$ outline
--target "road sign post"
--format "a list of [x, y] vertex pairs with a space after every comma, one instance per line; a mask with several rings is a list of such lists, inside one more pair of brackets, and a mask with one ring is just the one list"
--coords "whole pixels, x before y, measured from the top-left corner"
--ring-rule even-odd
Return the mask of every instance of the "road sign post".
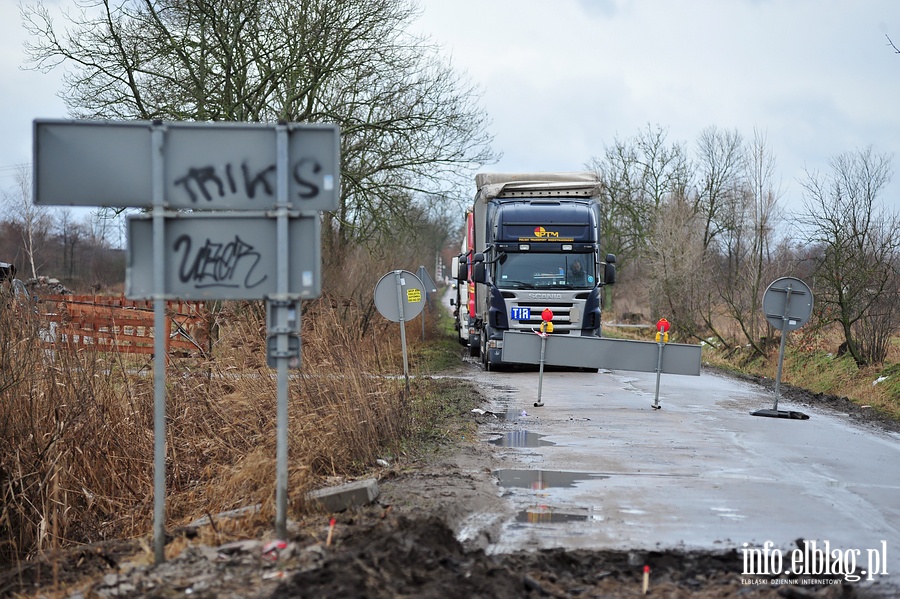
[[161, 123], [154, 123], [151, 135], [151, 153], [152, 229], [152, 255], [157, 267], [153, 269], [152, 276], [153, 285], [152, 292], [154, 311], [154, 554], [157, 564], [164, 561], [166, 471], [165, 464], [166, 414], [165, 373], [166, 352], [165, 339], [165, 304], [164, 289], [165, 273], [162, 267], [164, 229], [165, 201], [162, 183], [164, 172], [164, 158], [163, 149], [165, 128]]
[[547, 339], [553, 331], [553, 322], [552, 324], [553, 312], [549, 308], [545, 308], [541, 314], [542, 322], [541, 322], [539, 335], [541, 340], [539, 363], [539, 376], [537, 396], [537, 400], [534, 404], [534, 407], [541, 407], [544, 405], [542, 401], [542, 389], [546, 349]]
[[766, 290], [763, 299], [763, 311], [770, 325], [781, 331], [781, 336], [774, 393], [773, 409], [763, 409], [750, 413], [757, 416], [806, 420], [809, 416], [800, 412], [779, 410], [778, 405], [787, 334], [805, 324], [811, 315], [813, 306], [813, 295], [811, 290], [802, 280], [791, 277], [782, 277], [772, 282]]
[[276, 128], [276, 202], [275, 206], [276, 218], [276, 295], [272, 299], [277, 302], [282, 309], [277, 311], [275, 335], [278, 355], [277, 359], [276, 426], [276, 505], [275, 534], [278, 539], [287, 539], [288, 436], [288, 350], [291, 328], [288, 324], [288, 307], [283, 305], [292, 299], [289, 295], [289, 266], [291, 262], [289, 247], [289, 210], [290, 206], [288, 191], [288, 133], [285, 124], [279, 124]]
[[382, 276], [376, 286], [374, 293], [375, 306], [386, 319], [400, 323], [401, 343], [407, 392], [409, 388], [409, 378], [405, 328], [405, 322], [418, 315], [424, 308], [425, 287], [415, 274], [404, 270], [396, 270]]
[[657, 330], [656, 337], [656, 342], [658, 346], [658, 352], [656, 374], [656, 382], [654, 403], [652, 405], [653, 409], [658, 410], [662, 408], [659, 404], [659, 396], [662, 368], [662, 364], [664, 347], [668, 340], [670, 324], [666, 318], [660, 318], [656, 325]]
[[277, 369], [276, 535], [286, 537], [287, 476], [288, 370], [291, 361], [299, 365], [300, 299], [320, 295], [321, 244], [317, 211], [337, 209], [339, 202], [339, 129], [334, 125], [235, 123], [163, 123], [159, 121], [85, 121], [37, 119], [33, 127], [33, 199], [35, 204], [151, 208], [150, 216], [129, 218], [126, 297], [154, 299], [154, 550], [157, 563], [164, 561], [165, 475], [165, 299], [270, 299], [267, 358]]

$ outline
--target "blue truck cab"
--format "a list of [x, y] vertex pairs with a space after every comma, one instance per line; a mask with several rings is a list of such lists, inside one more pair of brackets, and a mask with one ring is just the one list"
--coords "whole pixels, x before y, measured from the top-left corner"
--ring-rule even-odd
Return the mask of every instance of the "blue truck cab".
[[473, 208], [474, 222], [473, 284], [475, 296], [475, 314], [469, 314], [480, 337], [480, 355], [485, 368], [492, 369], [502, 364], [503, 332], [509, 330], [538, 331], [544, 310], [552, 311], [553, 334], [600, 337], [601, 331], [601, 287], [615, 282], [615, 255], [600, 256], [600, 181], [594, 173], [561, 173], [499, 174], [482, 173], [476, 176], [477, 191]]

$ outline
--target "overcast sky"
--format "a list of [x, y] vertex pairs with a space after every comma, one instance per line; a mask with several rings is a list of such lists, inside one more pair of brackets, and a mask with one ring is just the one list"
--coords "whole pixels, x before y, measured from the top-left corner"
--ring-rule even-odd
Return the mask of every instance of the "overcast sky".
[[[776, 158], [786, 207], [799, 210], [800, 185], [805, 169], [826, 171], [830, 156], [871, 146], [877, 151], [894, 155], [895, 180], [883, 200], [900, 208], [900, 56], [888, 45], [887, 34], [900, 46], [900, 0], [483, 0], [420, 0], [423, 12], [415, 27], [443, 46], [453, 65], [483, 90], [482, 103], [491, 118], [496, 151], [504, 153], [501, 161], [486, 171], [580, 170], [617, 138], [630, 138], [649, 125], [666, 128], [669, 142], [684, 142], [692, 148], [701, 131], [710, 126], [736, 130], [751, 139], [755, 127], [766, 135]], [[34, 118], [66, 118], [65, 106], [58, 98], [61, 71], [46, 75], [22, 70], [24, 33], [15, 0], [0, 0], [0, 189], [11, 189], [15, 165], [31, 163], [31, 126]], [[59, 4], [73, 6], [75, 0], [59, 0]]]

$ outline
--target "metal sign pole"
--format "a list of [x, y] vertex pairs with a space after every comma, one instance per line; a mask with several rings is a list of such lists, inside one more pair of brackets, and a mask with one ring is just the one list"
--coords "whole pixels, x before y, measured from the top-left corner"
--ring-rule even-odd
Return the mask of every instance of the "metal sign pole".
[[405, 322], [418, 316], [424, 307], [423, 296], [425, 289], [420, 279], [414, 273], [403, 270], [393, 270], [382, 276], [375, 288], [374, 295], [375, 306], [382, 315], [389, 320], [400, 323], [401, 342], [404, 372], [406, 383], [406, 393], [409, 394], [409, 373], [405, 327]]
[[[189, 123], [34, 120], [34, 204], [150, 208], [150, 217], [129, 217], [126, 297], [154, 300], [154, 549], [157, 563], [165, 559], [166, 427], [165, 367], [167, 340], [166, 335], [166, 299], [269, 299], [275, 305], [266, 354], [277, 371], [277, 434], [276, 527], [280, 536], [286, 536], [288, 407], [288, 370], [299, 357], [299, 299], [321, 295], [321, 224], [315, 211], [336, 210], [340, 196], [340, 132], [336, 125], [237, 123]], [[172, 210], [191, 210], [172, 219]], [[166, 248], [167, 239], [180, 241]], [[269, 184], [274, 171], [276, 185]]]
[[276, 212], [277, 216], [276, 231], [277, 262], [276, 283], [278, 305], [276, 309], [277, 343], [277, 402], [276, 496], [276, 538], [287, 539], [288, 438], [288, 357], [289, 331], [287, 319], [289, 307], [287, 304], [289, 268], [288, 209], [288, 131], [285, 123], [279, 123], [276, 129], [276, 169], [277, 187]]
[[785, 290], [786, 296], [782, 318], [782, 324], [780, 346], [775, 385], [775, 393], [773, 410], [777, 412], [778, 408], [778, 402], [780, 394], [780, 387], [783, 363], [786, 344], [786, 336], [788, 332], [788, 328], [786, 325], [788, 319], [789, 309], [792, 292], [792, 285], [789, 284]]
[[166, 404], [165, 381], [166, 344], [165, 325], [165, 206], [164, 183], [164, 160], [163, 153], [165, 129], [161, 122], [154, 121], [151, 133], [151, 146], [153, 254], [154, 356], [154, 535], [154, 554], [156, 564], [164, 562], [165, 532], [166, 458]]
[[662, 361], [664, 342], [660, 339], [658, 342], [658, 358], [656, 372], [656, 382], [654, 403], [652, 407], [655, 409], [661, 409], [659, 402], [660, 383], [662, 370]]
[[772, 282], [766, 290], [763, 297], [763, 312], [769, 325], [781, 332], [777, 368], [775, 382], [773, 408], [754, 411], [750, 415], [767, 417], [806, 420], [809, 416], [801, 412], [778, 409], [782, 373], [788, 333], [802, 326], [811, 317], [813, 305], [812, 291], [802, 280], [791, 277], [782, 277]]
[[660, 318], [656, 324], [657, 331], [656, 336], [656, 342], [658, 346], [658, 350], [656, 370], [656, 385], [654, 402], [651, 407], [656, 410], [662, 409], [659, 403], [659, 396], [661, 376], [663, 368], [663, 353], [665, 344], [668, 342], [668, 333], [670, 326], [669, 321], [665, 318]]
[[401, 335], [401, 344], [405, 379], [407, 392], [409, 391], [409, 378], [405, 326], [404, 305], [402, 293], [402, 270], [394, 271], [396, 283], [399, 314], [399, 320]]
[[542, 332], [540, 334], [541, 340], [539, 366], [539, 380], [537, 396], [537, 400], [534, 404], [535, 407], [541, 407], [544, 405], [542, 401], [542, 388], [544, 368], [546, 341], [549, 334]]

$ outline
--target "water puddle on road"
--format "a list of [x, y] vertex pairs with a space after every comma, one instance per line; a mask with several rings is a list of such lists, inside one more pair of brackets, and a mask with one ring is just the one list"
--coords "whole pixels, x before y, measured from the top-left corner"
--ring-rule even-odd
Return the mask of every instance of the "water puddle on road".
[[578, 514], [558, 512], [547, 509], [535, 509], [533, 510], [523, 510], [519, 512], [516, 517], [516, 522], [531, 523], [545, 523], [552, 524], [572, 522], [583, 522], [588, 520], [588, 514]]
[[532, 448], [548, 446], [552, 446], [556, 443], [542, 440], [545, 435], [539, 435], [539, 434], [526, 431], [515, 431], [505, 433], [502, 437], [488, 441], [490, 443], [501, 447], [520, 448]]
[[523, 488], [537, 490], [552, 488], [574, 487], [580, 482], [606, 479], [611, 478], [607, 475], [584, 472], [552, 471], [515, 469], [502, 469], [494, 471], [494, 475], [499, 479], [499, 484], [505, 488]]

